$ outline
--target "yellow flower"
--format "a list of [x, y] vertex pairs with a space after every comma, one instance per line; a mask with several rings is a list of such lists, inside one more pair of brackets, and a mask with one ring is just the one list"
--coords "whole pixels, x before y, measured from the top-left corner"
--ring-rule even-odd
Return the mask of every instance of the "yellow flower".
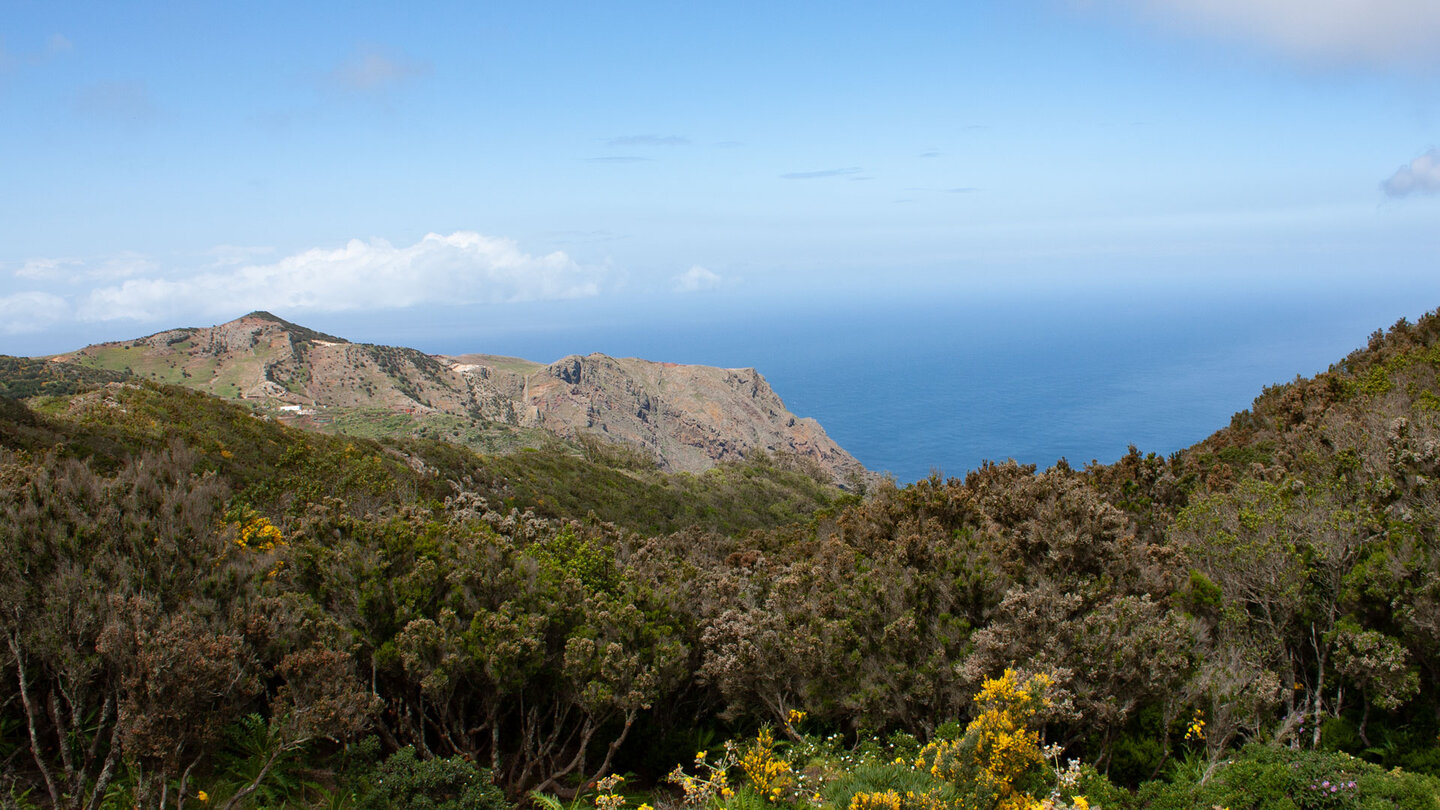
[[866, 793], [862, 791], [857, 793], [852, 797], [848, 810], [900, 810], [902, 803], [900, 794], [892, 789], [882, 792]]
[[1089, 802], [1082, 796], [1073, 796], [1072, 803], [1075, 810], [1089, 810]]
[[1197, 709], [1194, 715], [1185, 735], [1186, 740], [1198, 739], [1202, 740], [1205, 738], [1204, 731], [1205, 722], [1203, 718], [1203, 711]]
[[636, 810], [654, 810], [653, 806], [647, 803], [642, 803]]
[[201, 802], [207, 802], [209, 798], [208, 793], [203, 790], [199, 790], [196, 795], [196, 799]]

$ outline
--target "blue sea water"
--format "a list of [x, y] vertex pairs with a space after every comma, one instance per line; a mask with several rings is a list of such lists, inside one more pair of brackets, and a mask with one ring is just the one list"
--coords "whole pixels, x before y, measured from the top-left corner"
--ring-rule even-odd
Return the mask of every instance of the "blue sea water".
[[1400, 291], [1364, 293], [1332, 289], [1309, 295], [1291, 290], [1247, 297], [1227, 291], [1129, 297], [1113, 289], [1062, 294], [809, 299], [760, 304], [733, 297], [684, 309], [621, 308], [599, 315], [577, 303], [572, 314], [552, 305], [520, 318], [513, 308], [478, 317], [474, 310], [432, 313], [421, 323], [368, 324], [373, 337], [342, 331], [348, 337], [409, 345], [436, 353], [488, 352], [545, 361], [591, 351], [675, 362], [758, 368], [795, 414], [817, 418], [831, 436], [870, 469], [890, 473], [903, 484], [934, 473], [957, 477], [987, 461], [1011, 458], [1045, 468], [1063, 456], [1073, 465], [1115, 461], [1133, 444], [1143, 452], [1172, 453], [1223, 427], [1266, 386], [1313, 374], [1364, 345], [1369, 334], [1406, 316], [1412, 320], [1438, 304]]

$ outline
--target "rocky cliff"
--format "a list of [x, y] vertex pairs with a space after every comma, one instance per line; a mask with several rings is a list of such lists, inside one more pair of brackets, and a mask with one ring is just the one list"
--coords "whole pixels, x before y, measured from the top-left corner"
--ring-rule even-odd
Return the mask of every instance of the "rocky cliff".
[[480, 354], [445, 357], [407, 348], [354, 343], [293, 324], [259, 311], [219, 326], [170, 330], [130, 341], [96, 344], [53, 360], [121, 371], [273, 407], [297, 405], [316, 410], [366, 408], [409, 414], [444, 414], [489, 423], [545, 430], [570, 440], [592, 437], [638, 449], [654, 457], [661, 469], [694, 472], [760, 452], [801, 459], [844, 486], [869, 476], [858, 461], [829, 438], [817, 421], [794, 416], [756, 370], [683, 365], [601, 355], [569, 356], [548, 365], [520, 359]]

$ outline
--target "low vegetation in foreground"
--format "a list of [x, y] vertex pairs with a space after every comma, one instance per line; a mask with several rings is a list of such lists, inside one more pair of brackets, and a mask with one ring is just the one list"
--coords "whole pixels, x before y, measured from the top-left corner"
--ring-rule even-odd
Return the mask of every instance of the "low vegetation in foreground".
[[964, 476], [846, 496], [785, 459], [757, 458], [698, 476], [667, 476], [606, 448], [539, 449], [492, 457], [428, 438], [377, 441], [289, 429], [202, 394], [152, 383], [63, 375], [15, 361], [0, 414], [0, 806], [87, 808], [547, 807], [552, 810], [676, 809], [1015, 810], [1022, 808], [1440, 808], [1440, 317], [1395, 326], [1323, 374], [1271, 388], [1209, 440], [1168, 458], [1133, 452], [1110, 466], [988, 464]]

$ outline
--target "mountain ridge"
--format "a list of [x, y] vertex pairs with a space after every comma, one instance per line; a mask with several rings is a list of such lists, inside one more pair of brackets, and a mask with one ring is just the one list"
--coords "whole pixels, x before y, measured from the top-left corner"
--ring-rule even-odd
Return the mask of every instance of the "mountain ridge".
[[55, 362], [129, 373], [246, 402], [287, 418], [308, 418], [307, 427], [339, 413], [365, 409], [423, 420], [446, 416], [514, 431], [543, 431], [570, 441], [598, 439], [641, 450], [665, 471], [696, 472], [759, 453], [798, 457], [831, 482], [856, 489], [875, 476], [829, 437], [817, 421], [791, 413], [758, 370], [667, 363], [599, 354], [572, 354], [548, 364], [491, 354], [432, 355], [413, 348], [353, 342], [304, 327], [260, 310], [216, 326], [169, 329], [135, 339], [96, 344], [49, 358]]

